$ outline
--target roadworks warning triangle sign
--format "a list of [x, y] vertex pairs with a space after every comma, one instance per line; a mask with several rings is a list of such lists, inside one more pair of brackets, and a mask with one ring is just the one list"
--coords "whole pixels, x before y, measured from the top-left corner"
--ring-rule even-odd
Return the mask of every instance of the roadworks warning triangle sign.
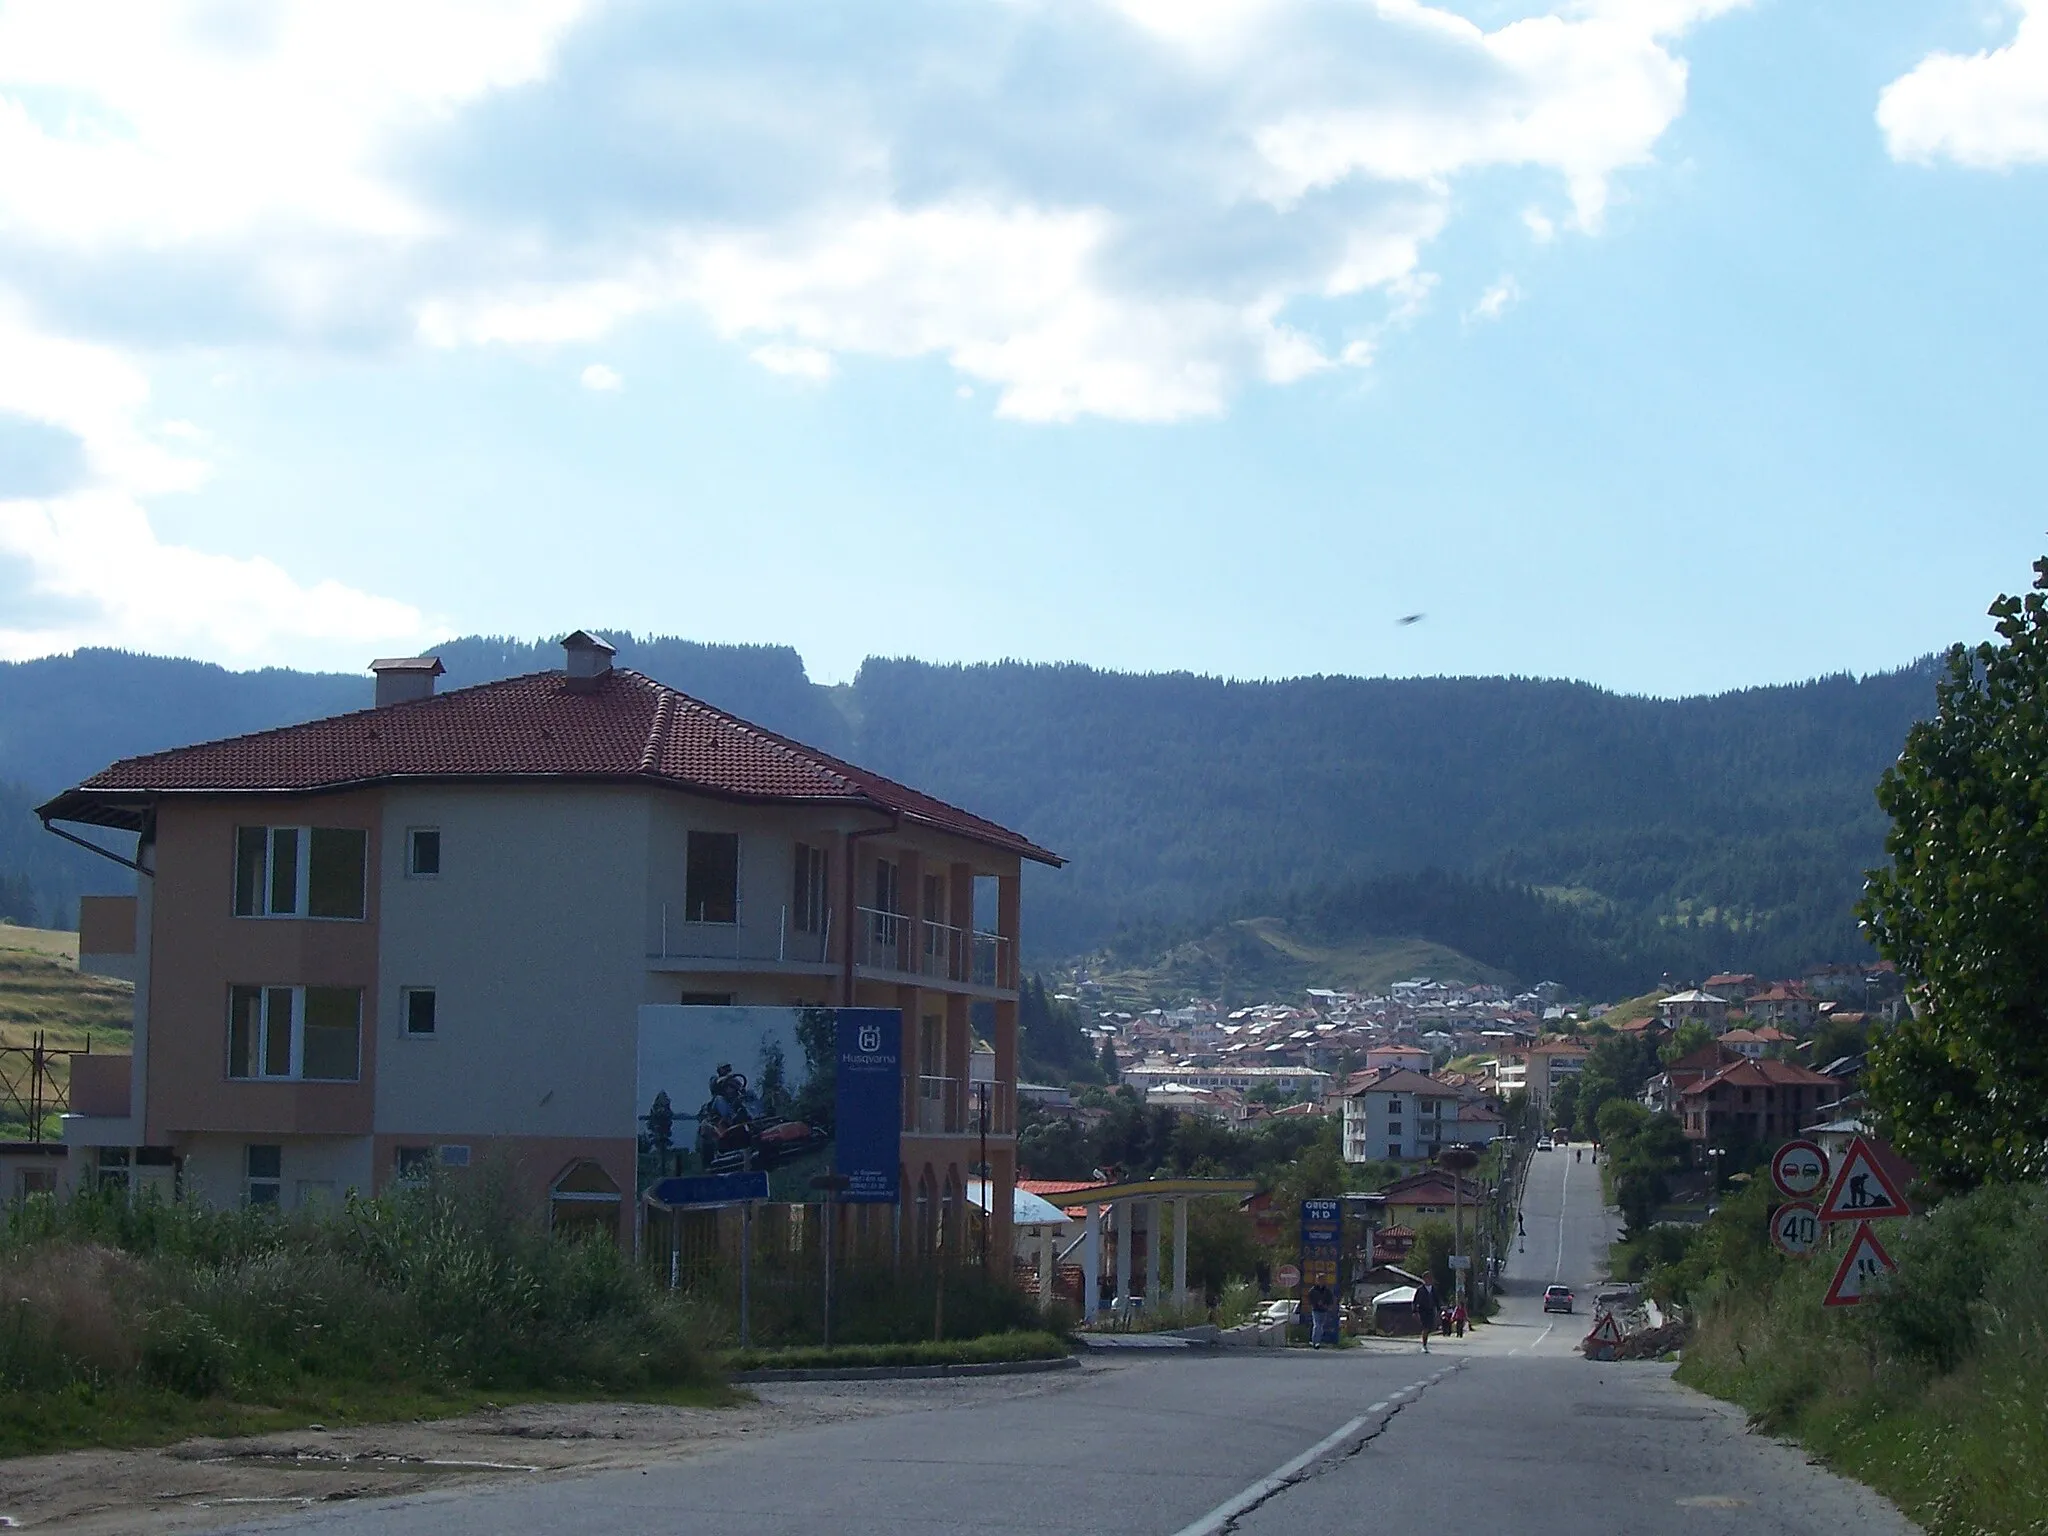
[[1860, 1135], [1852, 1141], [1819, 1212], [1821, 1222], [1879, 1219], [1911, 1215], [1911, 1208], [1904, 1198], [1901, 1183], [1870, 1141]]
[[1617, 1345], [1623, 1342], [1624, 1336], [1615, 1316], [1611, 1313], [1603, 1313], [1584, 1341], [1588, 1345], [1610, 1344]]
[[1866, 1221], [1859, 1225], [1827, 1292], [1822, 1305], [1830, 1307], [1854, 1306], [1862, 1303], [1878, 1278], [1895, 1270], [1897, 1266]]

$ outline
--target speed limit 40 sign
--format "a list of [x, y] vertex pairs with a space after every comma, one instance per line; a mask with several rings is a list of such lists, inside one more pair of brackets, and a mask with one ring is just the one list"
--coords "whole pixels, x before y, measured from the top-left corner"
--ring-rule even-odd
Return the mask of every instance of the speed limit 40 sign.
[[1829, 1167], [1827, 1153], [1818, 1145], [1808, 1140], [1794, 1139], [1780, 1146], [1772, 1158], [1770, 1171], [1773, 1182], [1779, 1192], [1789, 1200], [1802, 1201], [1818, 1193], [1825, 1183]]
[[1807, 1257], [1818, 1249], [1822, 1230], [1817, 1206], [1809, 1201], [1796, 1201], [1776, 1208], [1771, 1217], [1771, 1240], [1779, 1251], [1793, 1257]]

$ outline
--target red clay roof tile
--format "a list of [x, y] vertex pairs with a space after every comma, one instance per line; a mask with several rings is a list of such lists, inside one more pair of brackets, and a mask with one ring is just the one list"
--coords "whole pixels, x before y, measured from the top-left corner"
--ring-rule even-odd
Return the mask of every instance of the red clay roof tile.
[[39, 809], [44, 818], [139, 825], [139, 803], [158, 794], [310, 792], [413, 779], [514, 779], [647, 780], [725, 798], [760, 801], [843, 803], [892, 812], [914, 822], [1056, 866], [1063, 861], [1015, 831], [759, 727], [635, 672], [618, 668], [586, 690], [571, 690], [561, 672], [541, 672], [407, 702], [118, 761]]

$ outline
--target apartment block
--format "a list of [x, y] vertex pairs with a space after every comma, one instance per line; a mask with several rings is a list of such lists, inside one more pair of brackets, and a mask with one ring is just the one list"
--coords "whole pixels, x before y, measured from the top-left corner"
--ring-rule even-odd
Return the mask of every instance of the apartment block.
[[653, 1005], [837, 1005], [900, 1008], [904, 1021], [902, 1197], [920, 1222], [958, 1221], [980, 1146], [971, 1064], [979, 1030], [989, 1048], [994, 1237], [1005, 1254], [1012, 1184], [1021, 864], [1060, 859], [1009, 829], [733, 716], [614, 663], [610, 645], [581, 631], [564, 641], [564, 668], [443, 693], [432, 657], [376, 662], [377, 706], [351, 714], [118, 762], [40, 808], [44, 823], [133, 849], [137, 896], [91, 904], [81, 964], [136, 981], [133, 1063], [64, 1121], [73, 1176], [174, 1184], [209, 1200], [305, 1206], [443, 1169], [503, 1160], [555, 1219], [594, 1220], [628, 1237], [635, 1180], [635, 1069], [640, 1010]]

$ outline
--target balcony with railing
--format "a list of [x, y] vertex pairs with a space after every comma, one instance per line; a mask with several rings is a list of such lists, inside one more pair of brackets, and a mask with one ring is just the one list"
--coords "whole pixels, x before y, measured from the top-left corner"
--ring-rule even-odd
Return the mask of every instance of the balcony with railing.
[[[982, 1084], [955, 1077], [925, 1075], [917, 1078], [917, 1095], [905, 1129], [916, 1134], [978, 1136], [981, 1132]], [[986, 1083], [987, 1131], [992, 1137], [1013, 1135], [1015, 1120], [1015, 1084], [993, 1081]]]
[[995, 989], [1015, 987], [1011, 941], [999, 934], [968, 929], [864, 906], [857, 909], [855, 963], [872, 971], [928, 978]]
[[649, 958], [686, 964], [728, 962], [744, 968], [769, 968], [782, 965], [825, 966], [831, 959], [831, 920], [829, 911], [820, 930], [809, 933], [793, 926], [789, 907], [782, 904], [764, 916], [754, 917], [743, 902], [735, 905], [733, 922], [690, 921], [683, 906], [662, 903], [658, 915], [658, 931]]

